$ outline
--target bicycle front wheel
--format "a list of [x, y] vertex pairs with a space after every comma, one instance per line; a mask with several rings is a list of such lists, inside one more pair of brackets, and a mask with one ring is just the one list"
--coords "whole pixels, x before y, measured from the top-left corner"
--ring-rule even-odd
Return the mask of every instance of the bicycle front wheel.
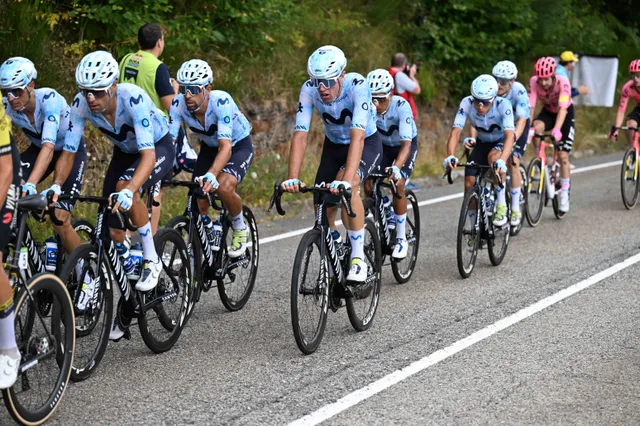
[[[202, 291], [203, 275], [202, 271], [203, 257], [199, 236], [195, 233], [192, 237], [191, 251], [190, 255], [191, 259], [191, 267], [193, 282], [192, 287], [193, 291], [193, 295], [190, 299], [187, 315], [187, 320], [192, 315], [194, 306], [200, 299]], [[183, 215], [173, 217], [167, 224], [166, 228], [174, 229], [181, 235], [188, 247], [188, 240], [189, 218]]]
[[[43, 273], [35, 276], [27, 283], [27, 290], [23, 289], [16, 297], [15, 314], [15, 325], [16, 341], [22, 357], [18, 379], [13, 387], [2, 391], [5, 404], [13, 419], [20, 424], [40, 425], [49, 419], [58, 406], [67, 387], [72, 367], [75, 344], [75, 328], [72, 302], [62, 281], [53, 274]], [[45, 291], [51, 295], [53, 308], [49, 316], [41, 315], [34, 296], [40, 291]]]
[[640, 182], [638, 170], [639, 166], [636, 160], [636, 153], [634, 149], [630, 147], [626, 152], [623, 158], [621, 169], [621, 193], [624, 206], [629, 210], [634, 208], [637, 202], [640, 186]]
[[186, 322], [190, 300], [193, 295], [190, 262], [185, 243], [180, 234], [175, 229], [163, 228], [157, 232], [154, 238], [157, 253], [162, 263], [162, 270], [156, 287], [148, 293], [137, 293], [140, 302], [144, 307], [139, 318], [139, 328], [143, 339], [148, 348], [156, 353], [161, 353], [171, 349], [180, 336]]
[[462, 278], [468, 278], [471, 274], [474, 268], [477, 257], [478, 250], [481, 237], [477, 221], [481, 221], [479, 215], [480, 209], [478, 208], [480, 201], [478, 196], [478, 192], [474, 188], [470, 188], [465, 194], [460, 213], [457, 234], [457, 263], [459, 272]]
[[407, 199], [408, 207], [406, 219], [406, 235], [408, 246], [408, 250], [407, 257], [401, 260], [396, 260], [391, 257], [391, 264], [394, 277], [399, 284], [403, 284], [409, 281], [412, 275], [416, 265], [418, 252], [420, 241], [420, 215], [418, 202], [415, 193], [410, 190], [406, 190], [405, 195]]
[[347, 311], [350, 322], [355, 330], [360, 331], [367, 330], [371, 325], [375, 316], [378, 306], [381, 283], [382, 256], [380, 242], [376, 226], [371, 218], [366, 218], [364, 230], [364, 260], [367, 266], [367, 277], [365, 283], [358, 286], [358, 289], [354, 296], [346, 298], [346, 303]]
[[312, 229], [303, 235], [297, 250], [293, 267], [291, 285], [291, 316], [293, 332], [298, 348], [305, 354], [310, 354], [316, 351], [322, 340], [327, 320], [329, 301], [329, 267], [326, 256], [321, 256], [321, 247], [324, 243], [321, 239], [320, 229]]
[[527, 200], [525, 213], [527, 221], [532, 228], [536, 226], [541, 222], [543, 208], [545, 203], [546, 195], [546, 187], [544, 183], [544, 174], [547, 170], [543, 170], [541, 160], [538, 158], [534, 158], [530, 163], [527, 169], [527, 184], [522, 188], [526, 188], [527, 195], [526, 196]]
[[[520, 197], [518, 201], [519, 205], [520, 212], [526, 212], [527, 198], [528, 191], [527, 190], [527, 174], [526, 170], [521, 163], [519, 167], [519, 172], [521, 176], [522, 183], [521, 186]], [[523, 226], [524, 220], [521, 219], [520, 223], [516, 226], [511, 228], [511, 236], [515, 236], [519, 234]]]
[[506, 254], [511, 233], [510, 224], [509, 224], [511, 216], [511, 197], [510, 192], [506, 192], [507, 217], [508, 219], [506, 224], [500, 227], [494, 226], [492, 223], [493, 231], [493, 238], [488, 240], [488, 252], [491, 263], [495, 266], [501, 264]]

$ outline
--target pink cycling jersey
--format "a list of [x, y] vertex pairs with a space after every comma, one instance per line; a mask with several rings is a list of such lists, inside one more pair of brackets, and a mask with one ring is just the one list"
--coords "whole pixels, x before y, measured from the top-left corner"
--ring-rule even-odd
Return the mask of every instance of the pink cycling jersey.
[[626, 111], [628, 101], [630, 96], [637, 104], [640, 104], [640, 93], [634, 84], [633, 80], [629, 80], [622, 88], [619, 106], [619, 110]]
[[545, 109], [552, 113], [557, 114], [560, 108], [567, 108], [572, 104], [571, 93], [571, 85], [568, 79], [563, 76], [556, 75], [554, 84], [551, 90], [545, 91], [538, 83], [538, 77], [534, 76], [530, 78], [530, 92], [529, 97], [531, 110], [533, 111], [536, 105], [536, 102], [539, 97], [544, 109]]

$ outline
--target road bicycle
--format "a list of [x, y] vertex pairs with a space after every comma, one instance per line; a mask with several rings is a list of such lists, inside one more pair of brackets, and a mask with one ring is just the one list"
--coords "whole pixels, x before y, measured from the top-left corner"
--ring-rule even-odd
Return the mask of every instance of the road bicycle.
[[[528, 188], [527, 181], [527, 173], [525, 168], [520, 162], [519, 167], [519, 172], [521, 176], [521, 188], [519, 200], [520, 212], [523, 212], [526, 216], [527, 204], [527, 198], [528, 192], [526, 189]], [[525, 221], [521, 219], [520, 223], [516, 226], [511, 226], [511, 236], [517, 236], [520, 232]], [[506, 188], [507, 193], [511, 194], [511, 173], [510, 168], [507, 175]]]
[[[458, 163], [459, 167], [468, 167], [475, 168], [476, 172], [474, 186], [468, 189], [465, 193], [460, 213], [457, 234], [457, 264], [460, 275], [464, 278], [468, 278], [474, 269], [479, 249], [484, 247], [483, 242], [487, 242], [489, 258], [493, 266], [497, 266], [501, 264], [506, 254], [511, 234], [510, 225], [511, 210], [510, 193], [505, 190], [507, 222], [502, 226], [494, 225], [493, 220], [495, 201], [497, 197], [496, 186], [503, 189], [504, 185], [499, 174], [494, 171], [492, 166], [484, 165], [479, 165], [474, 162]], [[448, 167], [443, 177], [447, 177], [449, 184], [454, 183], [451, 175], [452, 169]]]
[[[168, 228], [158, 231], [154, 237], [155, 247], [163, 267], [157, 286], [148, 292], [135, 291], [136, 278], [127, 276], [121, 259], [116, 250], [116, 244], [111, 238], [108, 224], [112, 215], [110, 204], [114, 204], [110, 197], [68, 195], [62, 194], [59, 199], [74, 199], [78, 202], [99, 204], [93, 242], [81, 245], [69, 255], [61, 275], [62, 280], [71, 291], [87, 281], [92, 282], [95, 288], [93, 296], [76, 324], [78, 340], [76, 356], [72, 371], [72, 381], [84, 380], [93, 374], [100, 364], [108, 344], [114, 310], [112, 289], [115, 284], [120, 295], [115, 311], [116, 322], [125, 333], [124, 338], [131, 339], [130, 328], [136, 318], [143, 339], [148, 348], [156, 354], [170, 350], [178, 339], [186, 323], [186, 314], [192, 295], [192, 273], [185, 243], [177, 231]], [[127, 216], [118, 212], [114, 214], [122, 225], [133, 231], [137, 229], [129, 223]], [[77, 272], [76, 264], [82, 264], [81, 273]]]
[[621, 191], [623, 204], [629, 210], [634, 208], [637, 202], [640, 188], [639, 163], [637, 160], [640, 156], [640, 152], [639, 133], [637, 128], [624, 126], [619, 129], [633, 132], [633, 139], [632, 146], [624, 154], [621, 170]]
[[397, 191], [396, 183], [392, 179], [385, 183], [384, 180], [389, 178], [389, 174], [372, 173], [366, 178], [372, 181], [372, 195], [364, 199], [365, 214], [372, 214], [378, 231], [378, 237], [380, 241], [382, 254], [382, 263], [385, 264], [386, 257], [389, 256], [393, 275], [397, 282], [401, 284], [408, 282], [414, 271], [416, 263], [420, 241], [420, 212], [417, 198], [413, 190], [405, 189], [405, 196], [407, 200], [406, 235], [408, 246], [407, 257], [399, 260], [391, 257], [396, 241], [395, 229], [390, 229], [387, 219], [387, 212], [383, 202], [382, 189], [390, 191], [393, 198], [401, 198]]
[[[348, 237], [343, 247], [339, 247], [331, 234], [326, 210], [330, 205], [326, 196], [330, 193], [328, 188], [320, 187], [303, 187], [300, 192], [318, 194], [314, 227], [303, 235], [297, 249], [293, 267], [291, 285], [291, 315], [293, 331], [298, 348], [305, 354], [310, 354], [316, 351], [324, 335], [329, 308], [335, 312], [346, 304], [347, 313], [351, 324], [358, 332], [370, 328], [378, 307], [381, 279], [382, 254], [376, 226], [371, 218], [365, 218], [364, 259], [368, 269], [366, 280], [362, 283], [347, 282], [346, 277], [350, 267], [350, 258], [351, 248]], [[280, 205], [283, 192], [280, 182], [276, 182], [268, 211], [275, 207], [280, 215], [286, 214]], [[341, 203], [350, 217], [355, 217], [350, 204], [351, 190], [341, 185], [339, 189]], [[307, 313], [310, 318], [304, 318]]]
[[[527, 168], [527, 190], [526, 219], [530, 226], [535, 227], [541, 222], [543, 208], [551, 200], [554, 213], [558, 219], [563, 219], [566, 213], [560, 211], [558, 197], [562, 191], [559, 177], [560, 169], [557, 163], [557, 154], [559, 147], [558, 142], [549, 134], [534, 134], [540, 141], [537, 157], [532, 160]], [[550, 166], [548, 164], [545, 149], [550, 146], [554, 147], [553, 158]], [[544, 141], [549, 139], [549, 143]]]
[[4, 266], [14, 291], [16, 340], [21, 356], [18, 378], [13, 387], [2, 391], [4, 403], [13, 419], [20, 424], [35, 425], [45, 422], [58, 407], [68, 384], [73, 360], [76, 337], [73, 305], [68, 292], [62, 281], [52, 273], [41, 272], [31, 275], [33, 266], [31, 262], [35, 259], [39, 260], [32, 239], [28, 241], [27, 219], [34, 212], [42, 212], [48, 204], [46, 197], [38, 194], [25, 197], [17, 201], [18, 224], [16, 233], [7, 247]]
[[[186, 207], [184, 214], [171, 219], [165, 227], [177, 230], [186, 241], [194, 273], [194, 295], [189, 311], [190, 316], [194, 304], [200, 300], [201, 293], [209, 291], [215, 283], [222, 303], [230, 311], [237, 311], [243, 308], [251, 296], [256, 279], [259, 260], [259, 240], [257, 224], [253, 213], [249, 207], [243, 205], [242, 209], [245, 222], [249, 229], [249, 239], [245, 254], [237, 258], [229, 258], [228, 253], [228, 248], [231, 244], [233, 233], [228, 213], [215, 194], [203, 195], [199, 183], [188, 181], [163, 182], [163, 186], [177, 186], [189, 188]], [[219, 250], [215, 250], [207, 234], [197, 204], [197, 198], [207, 198], [214, 209], [220, 212], [218, 220], [222, 228], [220, 240], [216, 242]]]

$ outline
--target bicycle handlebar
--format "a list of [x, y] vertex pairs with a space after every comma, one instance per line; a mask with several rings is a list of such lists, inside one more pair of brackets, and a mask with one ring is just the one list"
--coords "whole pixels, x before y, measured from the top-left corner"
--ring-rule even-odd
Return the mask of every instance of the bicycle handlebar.
[[390, 178], [393, 174], [394, 173], [390, 172], [386, 174], [382, 173], [370, 173], [367, 178], [367, 180], [385, 179], [389, 179], [388, 180], [390, 184], [392, 194], [394, 198], [401, 199], [402, 197], [398, 192], [396, 182]]
[[214, 209], [219, 211], [222, 210], [222, 206], [218, 203], [218, 199], [212, 194], [205, 194], [202, 190], [202, 188], [199, 182], [189, 181], [182, 181], [172, 180], [167, 182], [162, 182], [162, 186], [164, 187], [168, 186], [173, 187], [184, 187], [189, 188], [190, 191], [194, 191], [194, 194], [199, 198], [208, 198], [210, 204]]
[[[284, 216], [286, 213], [281, 204], [281, 197], [285, 192], [281, 185], [281, 182], [277, 181], [274, 185], [274, 192], [269, 205], [268, 212], [271, 212], [274, 204], [279, 215]], [[352, 210], [350, 200], [351, 202], [352, 192], [351, 188], [345, 188], [342, 184], [338, 188], [340, 195], [341, 201], [345, 208], [348, 216], [352, 218], [356, 217]], [[304, 187], [300, 188], [300, 193], [317, 192], [321, 192], [323, 193], [330, 192], [330, 189], [325, 187]]]
[[[116, 204], [115, 197], [86, 196], [67, 194], [61, 194], [58, 198], [58, 202], [63, 201], [72, 201], [98, 204], [101, 206], [108, 206]], [[53, 199], [54, 191], [48, 191], [47, 196], [47, 205], [52, 207], [47, 210], [47, 214], [50, 218], [53, 224], [60, 226], [64, 224], [64, 222], [59, 220], [55, 214], [56, 209], [55, 205], [51, 206], [53, 203]], [[133, 232], [137, 231], [137, 227], [131, 223], [128, 213], [124, 212], [116, 211], [115, 214], [118, 218], [123, 226], [130, 231]]]

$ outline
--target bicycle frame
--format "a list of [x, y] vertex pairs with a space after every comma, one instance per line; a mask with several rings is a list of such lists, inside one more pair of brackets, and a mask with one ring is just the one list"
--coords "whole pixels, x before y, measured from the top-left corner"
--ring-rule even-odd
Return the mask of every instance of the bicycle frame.
[[[557, 143], [550, 134], [535, 134], [539, 139], [540, 144], [538, 148], [537, 156], [541, 161], [541, 176], [538, 190], [540, 194], [543, 190], [542, 186], [547, 184], [547, 198], [552, 199], [562, 191], [556, 189], [556, 177]], [[549, 174], [547, 159], [545, 151], [547, 147], [552, 147], [554, 148], [552, 160], [552, 165]], [[546, 142], [545, 139], [548, 139], [552, 142]]]
[[401, 198], [397, 191], [397, 188], [395, 182], [391, 181], [387, 184], [382, 182], [383, 179], [388, 178], [388, 174], [371, 173], [367, 179], [372, 180], [372, 194], [374, 201], [374, 215], [375, 221], [381, 229], [383, 238], [384, 245], [389, 249], [392, 245], [391, 239], [392, 235], [387, 222], [385, 219], [385, 214], [384, 205], [382, 201], [382, 193], [380, 188], [383, 186], [387, 186], [391, 188], [392, 196], [395, 198]]
[[632, 146], [635, 152], [635, 159], [636, 157], [633, 179], [635, 181], [637, 181], [639, 174], [639, 170], [640, 168], [639, 163], [637, 160], [640, 155], [640, 144], [639, 140], [640, 136], [640, 132], [638, 132], [638, 128], [624, 126], [619, 129], [622, 130], [632, 131], [634, 135], [633, 139]]

